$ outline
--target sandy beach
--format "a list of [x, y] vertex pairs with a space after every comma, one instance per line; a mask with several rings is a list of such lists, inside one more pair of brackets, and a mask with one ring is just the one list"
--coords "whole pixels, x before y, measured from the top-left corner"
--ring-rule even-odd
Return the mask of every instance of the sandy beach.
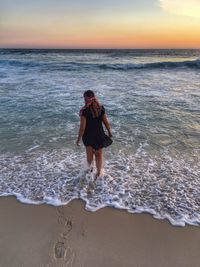
[[108, 208], [104, 208], [94, 213], [84, 210], [84, 202], [77, 200], [73, 201], [66, 206], [58, 207], [47, 205], [33, 205], [23, 204], [19, 202], [13, 197], [2, 197], [0, 200], [0, 212], [1, 216], [0, 225], [0, 267], [32, 266], [95, 267], [132, 267], [136, 266], [169, 267], [177, 266], [186, 267], [199, 267], [200, 257], [199, 251], [200, 235], [199, 227], [185, 226], [187, 227], [178, 227], [172, 226], [167, 220], [157, 220], [148, 214], [130, 214], [125, 211]]

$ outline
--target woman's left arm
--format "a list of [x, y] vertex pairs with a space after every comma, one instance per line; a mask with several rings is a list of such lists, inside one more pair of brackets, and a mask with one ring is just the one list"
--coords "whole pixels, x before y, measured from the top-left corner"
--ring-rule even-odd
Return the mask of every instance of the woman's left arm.
[[77, 146], [80, 146], [80, 142], [81, 138], [83, 135], [85, 130], [86, 124], [86, 118], [82, 115], [80, 118], [80, 126], [78, 135], [76, 143]]

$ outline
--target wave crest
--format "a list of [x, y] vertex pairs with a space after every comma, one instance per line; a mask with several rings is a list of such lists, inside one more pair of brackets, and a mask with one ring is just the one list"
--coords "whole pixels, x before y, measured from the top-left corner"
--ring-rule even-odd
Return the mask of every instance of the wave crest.
[[92, 63], [70, 62], [56, 62], [58, 63], [53, 62], [47, 63], [31, 61], [9, 60], [0, 60], [0, 65], [7, 66], [19, 67], [28, 68], [39, 68], [43, 70], [56, 71], [65, 71], [87, 69], [92, 69], [115, 70], [121, 70], [125, 71], [137, 69], [164, 69], [185, 68], [200, 69], [200, 59], [195, 59], [197, 60], [177, 61], [178, 62], [169, 61], [149, 63], [138, 63], [140, 64], [132, 63], [114, 63], [96, 64]]

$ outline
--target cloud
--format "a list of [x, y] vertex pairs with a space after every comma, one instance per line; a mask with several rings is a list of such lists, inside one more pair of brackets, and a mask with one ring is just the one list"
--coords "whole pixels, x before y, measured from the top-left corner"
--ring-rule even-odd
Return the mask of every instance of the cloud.
[[161, 7], [166, 11], [180, 15], [190, 16], [195, 17], [200, 17], [200, 0], [159, 0]]

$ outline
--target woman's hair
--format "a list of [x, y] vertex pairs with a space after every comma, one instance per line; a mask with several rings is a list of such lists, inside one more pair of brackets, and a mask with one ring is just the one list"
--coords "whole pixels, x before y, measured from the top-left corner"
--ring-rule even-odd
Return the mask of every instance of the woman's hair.
[[95, 95], [93, 91], [92, 90], [88, 90], [86, 91], [85, 91], [83, 95], [90, 98], [93, 97], [95, 97]]
[[101, 104], [99, 102], [95, 96], [94, 92], [92, 90], [88, 90], [86, 91], [85, 91], [83, 95], [87, 97], [92, 99], [91, 104], [89, 104], [89, 109], [92, 114], [93, 118], [95, 118], [99, 116], [101, 114], [102, 108]]

